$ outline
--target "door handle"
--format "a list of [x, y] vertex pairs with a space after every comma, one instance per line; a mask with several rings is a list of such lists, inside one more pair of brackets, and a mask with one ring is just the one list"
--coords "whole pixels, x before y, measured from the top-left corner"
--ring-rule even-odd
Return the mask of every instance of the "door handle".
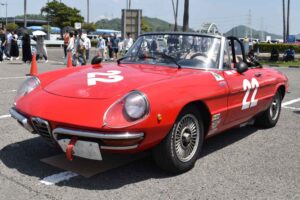
[[255, 77], [261, 77], [263, 75], [259, 72], [257, 72], [256, 74], [255, 72]]

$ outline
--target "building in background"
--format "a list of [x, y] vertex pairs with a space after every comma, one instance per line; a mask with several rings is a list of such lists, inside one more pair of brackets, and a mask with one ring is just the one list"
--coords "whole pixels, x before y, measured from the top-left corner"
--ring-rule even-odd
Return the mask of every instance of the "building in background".
[[140, 35], [141, 31], [142, 14], [142, 10], [138, 9], [122, 9], [122, 37], [124, 38], [128, 35], [126, 34], [131, 34], [132, 38], [135, 39]]

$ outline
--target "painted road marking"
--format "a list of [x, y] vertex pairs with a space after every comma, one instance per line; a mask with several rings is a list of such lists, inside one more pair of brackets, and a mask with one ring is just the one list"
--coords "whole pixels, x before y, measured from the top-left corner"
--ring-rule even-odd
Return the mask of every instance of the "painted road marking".
[[5, 91], [1, 91], [0, 93], [7, 93], [16, 92], [18, 90], [9, 90]]
[[25, 76], [21, 76], [23, 77], [0, 77], [0, 80], [4, 80], [13, 79], [24, 79], [28, 77]]
[[68, 171], [64, 171], [66, 172], [63, 172], [56, 174], [46, 177], [42, 180], [39, 182], [46, 185], [53, 185], [60, 182], [69, 180], [71, 178], [78, 176], [78, 174]]
[[294, 104], [295, 103], [300, 102], [300, 98], [296, 99], [282, 103], [283, 108], [284, 107], [288, 105]]
[[287, 106], [283, 106], [283, 108], [295, 110], [300, 110], [300, 108], [293, 107]]
[[0, 118], [1, 119], [8, 118], [12, 116], [10, 115], [1, 115]]

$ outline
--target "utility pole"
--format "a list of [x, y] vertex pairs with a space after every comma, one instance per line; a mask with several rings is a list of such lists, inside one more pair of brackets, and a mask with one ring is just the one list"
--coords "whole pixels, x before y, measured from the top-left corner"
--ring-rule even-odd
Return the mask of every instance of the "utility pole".
[[286, 30], [285, 17], [286, 19], [285, 14], [285, 0], [282, 0], [283, 4], [283, 40], [284, 44], [286, 41]]
[[290, 26], [289, 28], [290, 24], [290, 0], [288, 0], [287, 16], [287, 23], [286, 34], [286, 38], [287, 40], [290, 34], [289, 32]]
[[176, 8], [175, 5], [174, 0], [170, 0], [172, 1], [173, 10], [174, 14], [174, 18], [175, 22], [174, 29], [175, 32], [178, 31], [177, 19], [178, 17], [178, 4], [179, 0], [176, 0]]
[[27, 26], [27, 0], [24, 0], [24, 28], [28, 27]]
[[8, 22], [7, 13], [7, 9], [8, 5], [7, 2], [4, 4], [6, 8], [6, 27]]
[[[48, 30], [47, 29], [48, 35], [48, 40], [50, 40], [50, 23], [49, 18], [49, 14], [47, 11], [47, 19], [48, 23], [46, 24], [48, 24], [47, 28]], [[49, 4], [49, 0], [48, 1], [48, 6]]]
[[253, 38], [252, 33], [252, 13], [250, 8], [249, 13], [248, 25], [249, 27], [249, 39], [252, 40], [252, 36]]
[[189, 0], [185, 0], [184, 3], [184, 9], [183, 24], [183, 32], [187, 32], [189, 29]]
[[87, 0], [87, 23], [89, 23], [90, 19], [89, 21], [89, 17], [90, 13], [89, 14], [90, 10], [90, 7], [89, 0]]

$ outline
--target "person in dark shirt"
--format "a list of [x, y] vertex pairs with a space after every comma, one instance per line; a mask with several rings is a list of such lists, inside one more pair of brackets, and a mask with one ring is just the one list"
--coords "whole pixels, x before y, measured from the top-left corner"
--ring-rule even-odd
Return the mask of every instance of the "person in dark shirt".
[[23, 55], [22, 59], [24, 63], [29, 62], [33, 61], [32, 60], [31, 47], [31, 41], [30, 37], [28, 33], [26, 33], [23, 35], [22, 42], [22, 55]]
[[3, 58], [5, 50], [6, 40], [6, 36], [3, 30], [1, 28], [0, 33], [0, 40], [1, 44], [0, 53], [0, 62], [4, 61], [3, 60]]

